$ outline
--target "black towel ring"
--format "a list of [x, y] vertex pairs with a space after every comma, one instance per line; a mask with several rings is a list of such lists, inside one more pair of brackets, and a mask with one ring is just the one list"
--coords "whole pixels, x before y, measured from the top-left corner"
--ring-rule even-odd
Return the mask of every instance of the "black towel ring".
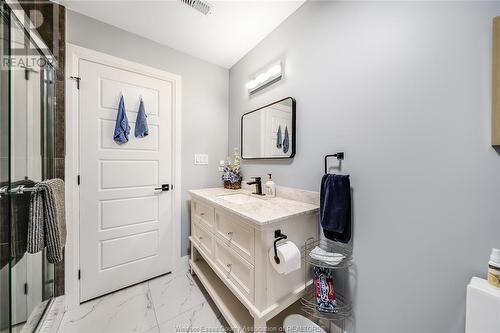
[[344, 160], [344, 152], [337, 152], [339, 153], [326, 155], [325, 154], [324, 161], [325, 174], [329, 173], [328, 172], [327, 162], [329, 157], [336, 157], [338, 161]]

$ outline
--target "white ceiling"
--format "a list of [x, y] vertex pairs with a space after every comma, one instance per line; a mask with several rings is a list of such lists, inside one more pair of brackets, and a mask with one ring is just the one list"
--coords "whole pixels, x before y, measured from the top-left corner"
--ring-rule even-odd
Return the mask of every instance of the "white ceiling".
[[59, 0], [58, 2], [64, 5], [69, 9], [115, 26], [215, 64], [227, 68], [231, 67], [305, 2], [305, 0], [238, 0], [228, 1], [208, 0], [212, 7], [212, 13], [205, 16], [177, 0], [151, 1], [130, 0], [124, 1]]

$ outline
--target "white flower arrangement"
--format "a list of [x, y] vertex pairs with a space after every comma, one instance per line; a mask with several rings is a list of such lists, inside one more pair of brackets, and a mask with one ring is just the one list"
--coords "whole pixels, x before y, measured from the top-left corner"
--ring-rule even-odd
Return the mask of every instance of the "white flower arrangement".
[[241, 181], [242, 177], [241, 176], [240, 170], [241, 158], [239, 153], [237, 149], [235, 149], [232, 160], [231, 157], [227, 157], [226, 162], [223, 169], [222, 179], [223, 181], [227, 181], [233, 184]]

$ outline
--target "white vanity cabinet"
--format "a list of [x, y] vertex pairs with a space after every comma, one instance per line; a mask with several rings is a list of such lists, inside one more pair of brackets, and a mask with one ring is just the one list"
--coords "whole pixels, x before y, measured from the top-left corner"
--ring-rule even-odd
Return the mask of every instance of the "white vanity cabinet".
[[[267, 322], [300, 298], [304, 289], [304, 272], [302, 268], [286, 275], [278, 274], [271, 265], [268, 252], [273, 246], [275, 230], [279, 229], [300, 249], [307, 238], [318, 236], [318, 205], [281, 198], [263, 199], [252, 197], [249, 192], [218, 189], [191, 190], [191, 257], [190, 264], [192, 272], [196, 274], [220, 310], [231, 327], [247, 331], [265, 327]], [[227, 196], [236, 194], [249, 196], [247, 203], [244, 198], [236, 202], [228, 200]]]

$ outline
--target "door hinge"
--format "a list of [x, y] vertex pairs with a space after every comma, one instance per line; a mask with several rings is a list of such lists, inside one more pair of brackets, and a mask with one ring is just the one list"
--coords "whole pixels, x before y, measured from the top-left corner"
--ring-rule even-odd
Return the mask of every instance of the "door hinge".
[[80, 89], [80, 85], [81, 77], [77, 76], [70, 76], [71, 79], [76, 80], [77, 86], [78, 91]]
[[80, 185], [80, 175], [78, 175], [77, 178], [77, 185]]
[[24, 286], [24, 294], [27, 295], [28, 295], [28, 283], [25, 283]]
[[81, 270], [78, 270], [78, 280], [81, 280]]

